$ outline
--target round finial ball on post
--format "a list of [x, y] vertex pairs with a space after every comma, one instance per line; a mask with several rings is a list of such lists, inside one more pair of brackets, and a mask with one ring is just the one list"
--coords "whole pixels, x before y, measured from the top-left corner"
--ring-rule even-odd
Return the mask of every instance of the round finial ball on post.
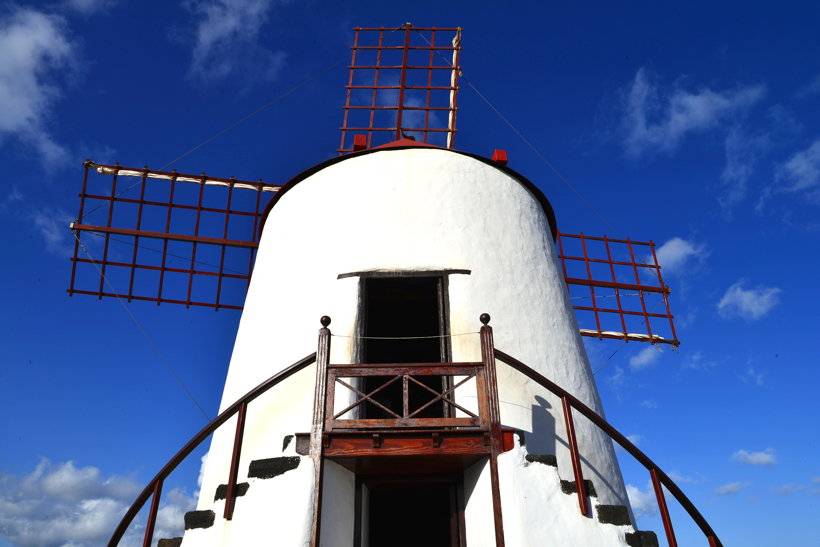
[[489, 314], [483, 312], [480, 316], [480, 320], [482, 324], [486, 326], [489, 322], [491, 318]]
[[321, 317], [320, 322], [322, 326], [326, 328], [330, 325], [331, 321], [331, 318], [326, 315]]

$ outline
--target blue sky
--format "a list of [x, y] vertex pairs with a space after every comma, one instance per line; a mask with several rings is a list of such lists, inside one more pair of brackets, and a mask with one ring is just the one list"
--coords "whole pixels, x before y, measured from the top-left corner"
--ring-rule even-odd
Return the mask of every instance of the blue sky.
[[[75, 217], [84, 159], [158, 168], [306, 79], [348, 57], [352, 26], [464, 26], [463, 73], [607, 220], [602, 223], [469, 88], [460, 94], [458, 149], [488, 155], [497, 147], [510, 152], [510, 166], [532, 179], [552, 201], [561, 230], [658, 242], [682, 345], [677, 352], [631, 343], [591, 341], [588, 346], [608, 417], [680, 483], [728, 545], [818, 544], [816, 522], [820, 501], [818, 351], [814, 343], [820, 269], [820, 73], [816, 7], [806, 3], [591, 3], [569, 6], [556, 3], [414, 2], [411, 7], [382, 2], [188, 1], [69, 0], [0, 4], [0, 202], [3, 302], [0, 318], [0, 545], [101, 545], [127, 501], [205, 421], [168, 370], [169, 363], [210, 416], [216, 413], [239, 314], [135, 303], [128, 306], [157, 350], [146, 339], [117, 301], [67, 296], [72, 240], [66, 224]], [[181, 171], [280, 182], [336, 153], [346, 71], [341, 66], [172, 166]], [[168, 484], [161, 529], [170, 533], [192, 501], [199, 464], [195, 460]], [[624, 459], [624, 471], [642, 527], [661, 531], [647, 488], [647, 476]], [[683, 544], [697, 542], [684, 517], [674, 518]]]

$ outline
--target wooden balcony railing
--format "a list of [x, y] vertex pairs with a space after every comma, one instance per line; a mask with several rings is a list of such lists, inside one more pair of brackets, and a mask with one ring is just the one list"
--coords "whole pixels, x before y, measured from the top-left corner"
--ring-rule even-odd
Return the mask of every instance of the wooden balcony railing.
[[[481, 343], [482, 361], [465, 363], [432, 363], [389, 365], [335, 365], [329, 363], [330, 345], [330, 318], [322, 316], [318, 350], [276, 374], [250, 391], [223, 412], [188, 442], [162, 469], [145, 488], [125, 514], [108, 543], [109, 547], [117, 546], [135, 517], [151, 498], [151, 503], [143, 543], [144, 547], [151, 547], [163, 484], [172, 471], [198, 446], [234, 415], [238, 416], [223, 517], [229, 521], [233, 516], [240, 455], [242, 450], [245, 419], [250, 403], [271, 388], [315, 362], [317, 366], [309, 453], [314, 462], [314, 504], [310, 546], [318, 546], [325, 444], [329, 435], [346, 433], [357, 430], [367, 431], [450, 428], [454, 431], [475, 430], [486, 438], [485, 453], [489, 460], [496, 546], [504, 547], [503, 522], [500, 501], [497, 456], [502, 451], [503, 441], [497, 391], [496, 359], [520, 372], [561, 399], [581, 513], [588, 516], [589, 508], [580, 461], [580, 450], [574, 435], [573, 410], [588, 419], [649, 470], [669, 546], [676, 547], [677, 543], [664, 495], [664, 488], [674, 497], [702, 531], [711, 547], [722, 545], [713, 529], [672, 479], [622, 434], [599, 415], [565, 390], [523, 363], [495, 348], [489, 314], [482, 314]], [[374, 405], [387, 414], [387, 418], [357, 417], [356, 413], [363, 405], [377, 403], [376, 396], [385, 383], [393, 384], [398, 382], [402, 384], [401, 409], [379, 404]], [[467, 387], [473, 379], [478, 408], [477, 414], [454, 401], [455, 389]], [[338, 385], [359, 397], [337, 412], [334, 407]], [[437, 391], [422, 380], [436, 376], [457, 378], [455, 385]], [[460, 412], [465, 416], [447, 417], [422, 417], [423, 412], [434, 404], [440, 404], [452, 414]], [[408, 390], [412, 385], [429, 392], [431, 399], [413, 408]], [[350, 380], [370, 377], [384, 377], [382, 385], [366, 391]]]
[[[357, 365], [329, 365], [327, 381], [328, 386], [325, 425], [325, 431], [344, 429], [383, 429], [445, 427], [472, 427], [489, 428], [485, 405], [480, 405], [477, 414], [454, 401], [455, 389], [472, 387], [477, 400], [482, 403], [486, 401], [486, 393], [483, 363], [479, 362], [464, 363], [436, 363]], [[400, 386], [401, 405], [387, 405], [379, 399], [379, 395], [395, 384]], [[352, 395], [359, 397], [339, 411], [335, 411], [336, 401], [343, 395]], [[361, 386], [366, 378], [379, 379], [381, 384], [368, 392], [355, 386]], [[363, 416], [365, 409], [381, 411], [382, 418], [346, 417], [346, 415]], [[438, 390], [429, 384], [447, 386], [446, 378], [454, 378], [455, 384]], [[411, 395], [411, 389], [426, 396], [420, 401]], [[428, 416], [436, 409], [441, 416]], [[467, 416], [454, 416], [459, 411]]]

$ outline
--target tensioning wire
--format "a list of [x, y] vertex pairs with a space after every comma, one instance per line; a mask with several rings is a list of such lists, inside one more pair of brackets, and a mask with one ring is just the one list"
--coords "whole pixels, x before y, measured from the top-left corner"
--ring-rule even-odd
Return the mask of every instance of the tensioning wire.
[[[533, 143], [528, 139], [524, 135], [508, 118], [504, 116], [498, 108], [483, 94], [477, 88], [464, 74], [464, 70], [459, 70], [459, 76], [491, 109], [538, 157], [566, 186], [572, 190], [575, 194], [598, 218], [605, 225], [611, 229], [615, 230], [614, 226], [599, 212], [595, 209], [589, 201], [554, 167]], [[432, 47], [431, 42], [419, 31], [415, 31], [428, 45]], [[436, 51], [439, 56], [447, 63], [451, 63], [440, 51]]]
[[409, 340], [432, 339], [438, 339], [480, 334], [479, 330], [474, 332], [470, 332], [454, 334], [440, 335], [417, 336], [401, 337], [391, 337], [369, 336], [355, 336], [331, 334], [331, 336], [340, 338], [357, 339], [382, 340]]
[[[191, 262], [190, 258], [169, 252], [164, 251], [140, 244], [136, 244], [137, 248], [147, 250], [159, 254], [164, 254], [170, 257], [185, 261], [186, 263]], [[117, 238], [101, 232], [90, 230], [84, 230], [85, 232], [98, 237], [103, 238], [108, 235], [110, 240], [127, 245], [130, 247], [135, 243]], [[218, 265], [200, 260], [194, 260], [193, 263], [198, 265], [209, 266], [216, 270], [220, 269]], [[241, 271], [222, 266], [222, 270], [228, 272], [240, 275], [246, 275], [247, 271]], [[217, 273], [216, 271], [208, 273]]]
[[[323, 76], [344, 62], [345, 58], [342, 58], [310, 77], [294, 86], [267, 103], [233, 123], [227, 126], [213, 135], [159, 168], [158, 171], [164, 171], [172, 165], [228, 132], [251, 119], [295, 92]], [[97, 210], [108, 205], [103, 203], [86, 212], [78, 220], [79, 223], [86, 217]], [[139, 180], [116, 194], [116, 197], [123, 195], [141, 183]]]
[[134, 323], [163, 363], [167, 369], [173, 376], [208, 422], [212, 421], [211, 419], [181, 378], [177, 373], [166, 356], [161, 351], [151, 338], [132, 312], [130, 310], [121, 296], [116, 291], [109, 281], [105, 276], [97, 263], [91, 256], [85, 245], [81, 242], [78, 236], [72, 232], [76, 240], [98, 272]]

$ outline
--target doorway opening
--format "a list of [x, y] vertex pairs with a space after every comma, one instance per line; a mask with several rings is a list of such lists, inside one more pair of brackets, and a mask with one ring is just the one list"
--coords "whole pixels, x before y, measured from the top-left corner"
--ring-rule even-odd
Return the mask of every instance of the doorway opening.
[[433, 475], [429, 476], [401, 476], [365, 477], [357, 480], [357, 520], [354, 541], [355, 547], [460, 547], [463, 543], [464, 532], [463, 509], [463, 494], [460, 475]]
[[[448, 332], [446, 276], [405, 275], [398, 277], [362, 277], [362, 333], [364, 337], [361, 353], [361, 362], [369, 364], [387, 364], [444, 362], [449, 360], [450, 352], [449, 339], [445, 336]], [[402, 410], [402, 382], [396, 381], [375, 394], [373, 398], [386, 407], [400, 415]], [[434, 400], [436, 396], [424, 387], [411, 382], [408, 387], [409, 408], [413, 411]], [[420, 418], [449, 417], [449, 406], [438, 400], [413, 417]], [[449, 385], [449, 378], [437, 376], [420, 376], [415, 380], [440, 393]], [[363, 417], [381, 419], [392, 417], [389, 413], [373, 404], [367, 403], [363, 409]], [[365, 379], [363, 387], [365, 392], [369, 393], [389, 381], [391, 377], [373, 377]]]

